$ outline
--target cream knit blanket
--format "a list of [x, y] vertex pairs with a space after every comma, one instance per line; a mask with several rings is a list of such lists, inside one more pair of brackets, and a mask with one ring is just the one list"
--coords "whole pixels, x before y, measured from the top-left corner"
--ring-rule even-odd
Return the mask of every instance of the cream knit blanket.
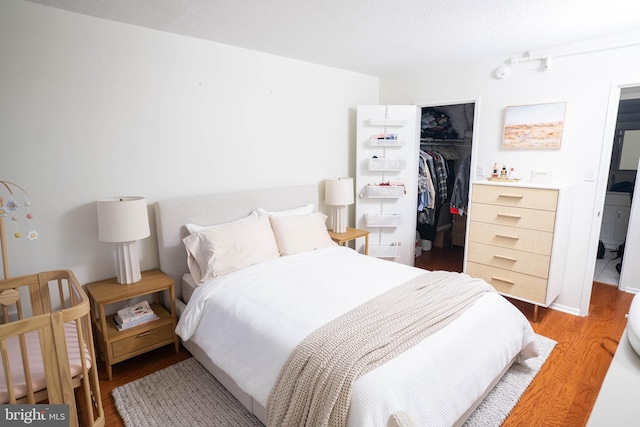
[[370, 371], [415, 345], [429, 335], [447, 325], [484, 293], [495, 291], [487, 282], [458, 273], [436, 271], [423, 274], [374, 298], [313, 332], [298, 345], [283, 367], [267, 401], [267, 425], [271, 427], [329, 426], [344, 427], [346, 423], [352, 388], [358, 377]]

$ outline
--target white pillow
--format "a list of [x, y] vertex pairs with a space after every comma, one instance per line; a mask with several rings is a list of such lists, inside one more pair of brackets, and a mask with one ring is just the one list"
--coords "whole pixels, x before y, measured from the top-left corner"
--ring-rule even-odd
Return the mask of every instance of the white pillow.
[[273, 216], [269, 216], [277, 244], [280, 255], [283, 256], [337, 245], [330, 237], [325, 224], [327, 216], [319, 212], [305, 215]]
[[[195, 224], [190, 223], [186, 223], [185, 226], [190, 234], [201, 231], [212, 226], [203, 226]], [[258, 211], [254, 210], [247, 216], [231, 222], [240, 222], [248, 219], [255, 218], [258, 216]]]
[[315, 206], [314, 204], [308, 204], [308, 205], [300, 207], [287, 210], [278, 211], [270, 212], [262, 208], [258, 208], [257, 211], [259, 215], [284, 216], [299, 215], [305, 215], [313, 213]]
[[261, 262], [279, 257], [277, 244], [267, 216], [260, 216], [244, 220], [210, 227], [190, 235], [183, 239], [187, 251], [196, 263], [190, 267], [190, 271], [197, 283], [202, 283], [208, 280], [240, 269]]

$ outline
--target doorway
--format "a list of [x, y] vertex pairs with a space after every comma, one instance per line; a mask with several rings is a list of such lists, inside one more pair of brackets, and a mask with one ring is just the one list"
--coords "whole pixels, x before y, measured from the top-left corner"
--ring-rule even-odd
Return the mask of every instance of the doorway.
[[[463, 271], [466, 219], [466, 206], [457, 209], [458, 194], [463, 193], [468, 196], [469, 191], [471, 155], [476, 102], [464, 102], [453, 104], [426, 106], [421, 106], [420, 163], [419, 174], [420, 178], [418, 203], [417, 216], [415, 267], [431, 270]], [[446, 170], [446, 178], [443, 182], [440, 173], [434, 170], [433, 164]], [[427, 200], [433, 200], [433, 206], [427, 207]], [[432, 181], [434, 188], [429, 189], [428, 181]], [[430, 197], [429, 190], [433, 193]]]
[[640, 130], [640, 87], [633, 87], [621, 89], [606, 189], [605, 201], [601, 223], [599, 249], [594, 272], [594, 281], [615, 286], [620, 286], [626, 240], [631, 211], [633, 190], [635, 185], [638, 162], [636, 145], [638, 145], [635, 137]]

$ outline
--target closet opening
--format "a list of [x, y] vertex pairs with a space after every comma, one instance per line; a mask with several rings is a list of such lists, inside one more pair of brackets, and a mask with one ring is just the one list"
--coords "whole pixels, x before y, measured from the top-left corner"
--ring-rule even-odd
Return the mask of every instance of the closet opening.
[[469, 189], [475, 103], [458, 104], [434, 106], [425, 106], [421, 108], [421, 128], [419, 164], [415, 266], [430, 270], [442, 270], [462, 272], [463, 266]]

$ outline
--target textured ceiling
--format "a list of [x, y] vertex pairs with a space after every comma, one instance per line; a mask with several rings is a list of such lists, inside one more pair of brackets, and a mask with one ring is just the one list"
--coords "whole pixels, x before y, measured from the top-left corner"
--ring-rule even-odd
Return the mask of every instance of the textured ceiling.
[[310, 62], [379, 76], [435, 63], [462, 63], [488, 57], [509, 57], [529, 51], [539, 51], [557, 46], [640, 30], [640, 0], [315, 0], [26, 0], [33, 2], [96, 17], [275, 54]]

